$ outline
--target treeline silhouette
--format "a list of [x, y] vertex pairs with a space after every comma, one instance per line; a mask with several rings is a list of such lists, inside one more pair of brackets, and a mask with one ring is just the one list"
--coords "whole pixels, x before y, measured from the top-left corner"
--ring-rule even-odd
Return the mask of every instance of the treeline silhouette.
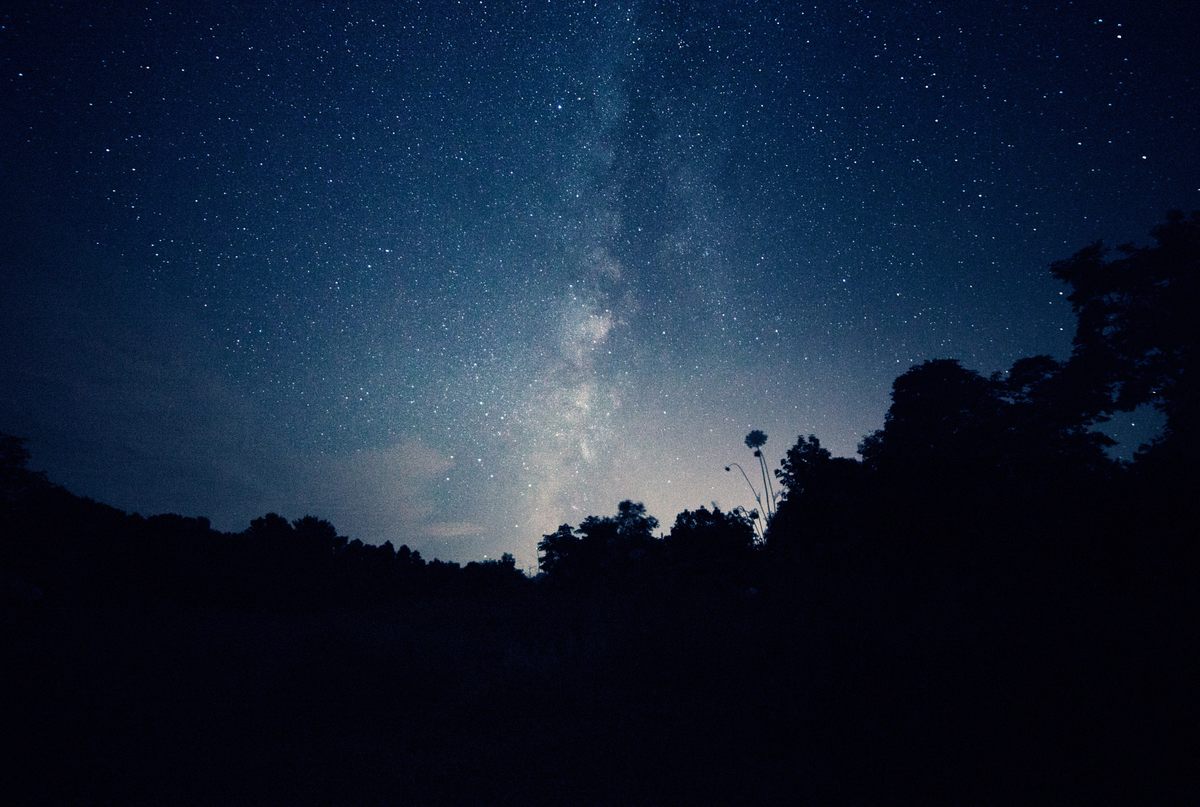
[[407, 546], [372, 545], [340, 536], [330, 522], [309, 515], [290, 522], [274, 512], [253, 520], [241, 533], [224, 533], [212, 529], [208, 520], [171, 514], [141, 517], [75, 495], [22, 468], [25, 451], [22, 442], [11, 436], [0, 436], [7, 457], [18, 460], [5, 471], [9, 478], [20, 480], [21, 494], [8, 500], [3, 519], [7, 536], [3, 549], [6, 595], [13, 599], [61, 601], [71, 603], [148, 603], [205, 604], [256, 609], [320, 609], [333, 605], [364, 606], [437, 592], [474, 593], [514, 586], [526, 581], [511, 555], [461, 565], [435, 559], [428, 561]]
[[[1071, 356], [1022, 358], [1007, 371], [984, 377], [949, 359], [926, 361], [897, 377], [883, 427], [862, 440], [859, 459], [833, 457], [814, 435], [801, 435], [768, 480], [760, 431], [746, 437], [764, 471], [757, 512], [704, 507], [678, 514], [668, 532], [636, 501], [541, 537], [537, 578], [522, 575], [511, 556], [461, 566], [344, 538], [325, 520], [264, 515], [239, 534], [215, 532], [205, 519], [133, 515], [75, 496], [27, 469], [29, 456], [18, 438], [0, 438], [0, 578], [5, 606], [10, 735], [20, 738], [15, 792], [35, 802], [612, 803], [1008, 803], [1030, 801], [1189, 803], [1200, 791], [1194, 758], [1199, 472], [1196, 312], [1200, 310], [1200, 215], [1171, 213], [1146, 247], [1090, 247], [1053, 266], [1079, 318]], [[1112, 458], [1105, 420], [1148, 406], [1163, 415], [1163, 431], [1128, 462]]]

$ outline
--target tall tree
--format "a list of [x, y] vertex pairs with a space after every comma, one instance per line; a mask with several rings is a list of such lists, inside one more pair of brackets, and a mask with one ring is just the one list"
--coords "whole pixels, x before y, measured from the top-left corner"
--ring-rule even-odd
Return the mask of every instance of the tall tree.
[[562, 524], [555, 531], [544, 535], [538, 545], [539, 555], [539, 568], [542, 573], [552, 576], [569, 576], [573, 571], [572, 566], [577, 560], [580, 539], [571, 524]]
[[940, 359], [925, 362], [908, 370], [893, 382], [891, 406], [885, 417], [885, 428], [865, 437], [859, 446], [864, 462], [874, 470], [928, 473], [941, 473], [968, 463], [987, 462], [999, 447], [1001, 401], [994, 384], [988, 379], [963, 367], [957, 360]]
[[1087, 382], [1091, 395], [1084, 402], [1094, 420], [1148, 403], [1167, 416], [1163, 439], [1193, 453], [1198, 446], [1196, 420], [1200, 405], [1196, 313], [1200, 308], [1200, 211], [1187, 216], [1177, 211], [1168, 214], [1166, 222], [1153, 229], [1154, 245], [1144, 247], [1118, 246], [1116, 258], [1099, 242], [1052, 266], [1053, 275], [1071, 286], [1069, 300], [1079, 318], [1068, 369]]

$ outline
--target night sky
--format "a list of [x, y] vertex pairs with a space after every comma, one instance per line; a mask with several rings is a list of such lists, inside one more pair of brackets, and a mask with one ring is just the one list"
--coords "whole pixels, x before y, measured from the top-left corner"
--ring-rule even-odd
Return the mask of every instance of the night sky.
[[814, 433], [837, 454], [853, 455], [859, 439], [882, 424], [892, 380], [916, 361], [947, 356], [988, 374], [1032, 353], [1066, 356], [1075, 320], [1047, 266], [1095, 240], [1141, 242], [1169, 208], [1200, 208], [1200, 16], [1192, 3], [719, 3], [715, 4], [490, 2], [42, 4], [0, 12], [0, 430], [28, 437], [34, 465], [71, 490], [131, 510], [210, 516], [218, 529], [240, 529], [261, 513], [316, 514], [363, 541], [406, 543], [428, 555], [460, 561], [510, 551], [531, 567], [540, 534], [638, 498], [667, 526], [683, 507], [752, 505], [743, 480], [723, 471], [730, 460], [753, 461], [741, 440], [752, 427], [765, 430], [773, 463], [801, 433]]

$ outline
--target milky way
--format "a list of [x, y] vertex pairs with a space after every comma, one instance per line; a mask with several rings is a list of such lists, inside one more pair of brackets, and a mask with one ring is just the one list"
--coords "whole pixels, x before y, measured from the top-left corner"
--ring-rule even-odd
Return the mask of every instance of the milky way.
[[1172, 16], [1182, 4], [734, 3], [686, 9], [672, 3], [412, 3], [374, 5], [151, 3], [120, 14], [48, 3], [0, 13], [3, 368], [0, 430], [28, 436], [36, 465], [73, 490], [130, 509], [210, 515], [218, 528], [239, 529], [265, 511], [326, 516], [347, 534], [460, 561], [510, 550], [529, 568], [541, 533], [638, 498], [667, 525], [682, 507], [752, 505], [746, 484], [723, 467], [749, 455], [741, 440], [752, 427], [767, 431], [772, 462], [803, 432], [845, 456], [883, 420], [891, 379], [919, 360], [950, 356], [988, 374], [1024, 355], [1067, 352], [1074, 321], [1047, 265], [1095, 240], [1141, 240], [1170, 207], [1200, 208], [1195, 15]]

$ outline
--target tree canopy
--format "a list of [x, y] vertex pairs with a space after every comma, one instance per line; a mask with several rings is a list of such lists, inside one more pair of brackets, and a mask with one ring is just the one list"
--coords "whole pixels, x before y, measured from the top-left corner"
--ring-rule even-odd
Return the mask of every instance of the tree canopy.
[[1051, 266], [1053, 274], [1070, 286], [1069, 299], [1078, 318], [1069, 370], [1088, 387], [1087, 412], [1095, 419], [1150, 403], [1166, 415], [1165, 441], [1179, 441], [1190, 452], [1197, 450], [1196, 412], [1200, 410], [1196, 314], [1200, 307], [1200, 211], [1187, 215], [1175, 210], [1152, 233], [1155, 242], [1149, 246], [1122, 245], [1113, 253], [1098, 242]]

